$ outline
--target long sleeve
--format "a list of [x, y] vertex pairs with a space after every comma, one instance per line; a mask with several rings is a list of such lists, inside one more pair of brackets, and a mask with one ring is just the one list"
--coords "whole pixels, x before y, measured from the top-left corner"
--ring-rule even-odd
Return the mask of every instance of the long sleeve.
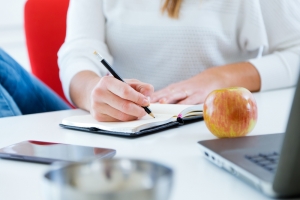
[[[61, 79], [66, 97], [70, 100], [69, 93], [70, 82], [74, 75], [83, 70], [90, 70], [101, 76], [108, 74], [106, 70], [92, 53], [96, 50], [105, 57], [105, 58], [123, 78], [134, 78], [153, 85], [156, 90], [163, 88], [170, 84], [187, 79], [211, 67], [246, 61], [251, 62], [257, 69], [261, 78], [261, 91], [281, 88], [295, 85], [298, 77], [300, 65], [300, 0], [256, 0], [246, 1], [234, 0], [186, 1], [181, 8], [181, 13], [179, 19], [174, 20], [160, 12], [161, 0], [71, 0], [67, 18], [67, 33], [65, 42], [58, 53]], [[262, 58], [255, 58], [259, 47], [264, 45], [264, 52]], [[156, 74], [150, 77], [149, 74]]]
[[74, 75], [83, 70], [90, 70], [101, 76], [105, 75], [107, 71], [96, 58], [93, 53], [95, 50], [105, 57], [108, 62], [112, 64], [112, 58], [105, 43], [105, 20], [102, 7], [103, 5], [101, 0], [71, 0], [70, 3], [67, 16], [67, 31], [65, 41], [58, 53], [58, 62], [60, 69], [60, 79], [61, 79], [65, 95], [70, 102], [71, 102], [69, 91], [70, 82]]
[[266, 37], [263, 37], [261, 45], [264, 45], [265, 49], [263, 58], [251, 59], [250, 61], [257, 69], [261, 77], [261, 91], [293, 86], [296, 84], [299, 76], [300, 60], [300, 1], [292, 0], [283, 1], [281, 0], [270, 0], [268, 1], [259, 1], [259, 5], [261, 10], [262, 20], [262, 25], [264, 29]]

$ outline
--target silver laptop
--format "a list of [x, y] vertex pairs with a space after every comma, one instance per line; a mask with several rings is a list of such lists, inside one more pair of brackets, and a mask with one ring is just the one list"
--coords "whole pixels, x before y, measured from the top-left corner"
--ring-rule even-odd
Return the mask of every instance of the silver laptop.
[[300, 196], [300, 81], [299, 78], [287, 126], [286, 132], [279, 134], [262, 135], [228, 139], [218, 139], [202, 141], [198, 142], [203, 149], [204, 154], [210, 161], [241, 179], [247, 182], [268, 196], [273, 197], [287, 197]]

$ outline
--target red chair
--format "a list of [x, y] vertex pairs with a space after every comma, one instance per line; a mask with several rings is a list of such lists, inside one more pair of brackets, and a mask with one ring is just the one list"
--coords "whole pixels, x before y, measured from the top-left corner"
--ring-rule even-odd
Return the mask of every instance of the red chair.
[[25, 4], [24, 17], [24, 22], [26, 41], [29, 58], [31, 66], [32, 73], [51, 88], [53, 90], [67, 102], [63, 92], [62, 86], [59, 77], [59, 70], [57, 62], [57, 53], [65, 38], [66, 30], [66, 16], [69, 3], [69, 0], [28, 0]]

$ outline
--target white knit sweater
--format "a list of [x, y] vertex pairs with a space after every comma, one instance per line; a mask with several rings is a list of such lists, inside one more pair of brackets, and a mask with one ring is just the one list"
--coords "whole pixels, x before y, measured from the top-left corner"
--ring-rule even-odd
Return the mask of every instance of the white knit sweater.
[[[65, 42], [58, 53], [60, 70], [60, 76], [66, 96], [70, 99], [69, 94], [70, 81], [75, 74], [83, 70], [90, 70], [102, 76], [107, 74], [107, 70], [102, 65], [93, 53], [96, 49], [104, 57], [123, 78], [134, 78], [152, 84], [158, 90], [172, 83], [189, 78], [208, 68], [243, 61], [250, 61], [259, 71], [262, 81], [261, 90], [275, 89], [295, 85], [299, 74], [300, 56], [300, 0], [184, 0], [181, 7], [179, 20], [170, 18], [160, 11], [162, 0], [71, 0], [67, 20], [67, 33]], [[264, 50], [262, 58], [257, 58], [258, 48], [263, 45]]]

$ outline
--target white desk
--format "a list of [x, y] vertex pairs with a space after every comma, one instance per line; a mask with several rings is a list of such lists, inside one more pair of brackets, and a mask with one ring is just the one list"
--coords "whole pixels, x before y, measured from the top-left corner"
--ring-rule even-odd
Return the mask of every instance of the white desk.
[[[208, 131], [203, 121], [139, 138], [130, 139], [70, 130], [60, 128], [58, 125], [63, 118], [71, 115], [86, 114], [81, 110], [64, 111], [30, 115], [17, 117], [12, 117], [0, 119], [0, 147], [2, 147], [25, 140], [42, 140], [52, 142], [57, 142], [91, 146], [104, 147], [116, 149], [117, 152], [116, 157], [126, 157], [153, 160], [167, 165], [173, 168], [175, 176], [170, 200], [223, 199], [237, 200], [244, 199], [255, 200], [267, 198], [238, 179], [215, 166], [205, 159], [198, 146], [197, 141], [216, 138]], [[42, 188], [42, 179], [43, 173], [48, 169], [47, 165], [27, 163], [14, 161], [0, 160], [0, 200], [40, 200], [44, 199], [44, 194]], [[258, 121], [255, 128], [249, 135], [263, 134], [285, 132], [286, 125], [294, 92], [294, 88], [288, 89], [254, 94], [258, 105]]]

